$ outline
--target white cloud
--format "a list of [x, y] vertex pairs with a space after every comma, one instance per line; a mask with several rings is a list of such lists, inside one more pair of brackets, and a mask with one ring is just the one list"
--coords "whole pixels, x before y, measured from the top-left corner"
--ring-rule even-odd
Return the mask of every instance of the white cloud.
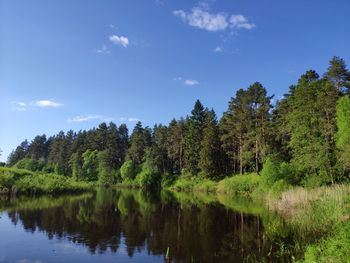
[[120, 45], [126, 48], [129, 44], [129, 42], [128, 38], [123, 36], [111, 35], [109, 38], [109, 40], [113, 43], [117, 45]]
[[247, 29], [247, 30], [255, 28], [255, 24], [249, 22], [247, 18], [240, 14], [229, 16], [228, 14], [223, 12], [215, 13], [209, 13], [209, 5], [201, 5], [193, 8], [190, 13], [183, 10], [177, 10], [173, 11], [173, 14], [178, 17], [184, 22], [189, 24], [191, 26], [213, 32], [226, 30], [229, 27], [236, 30], [241, 29]]
[[110, 54], [110, 50], [108, 48], [105, 44], [103, 44], [100, 49], [96, 49], [95, 51], [96, 53], [105, 54]]
[[95, 120], [105, 121], [106, 122], [112, 121], [115, 119], [112, 117], [107, 117], [100, 115], [79, 115], [73, 118], [70, 118], [69, 117], [68, 122], [85, 122]]
[[17, 111], [26, 111], [27, 109], [27, 104], [23, 102], [12, 101], [11, 104], [15, 105], [14, 106], [12, 109], [12, 110]]
[[191, 26], [207, 30], [212, 32], [225, 30], [228, 26], [227, 15], [223, 13], [212, 14], [200, 7], [196, 7], [194, 8], [193, 8], [191, 13], [186, 13], [186, 12], [182, 10], [177, 10], [173, 11], [174, 15], [180, 18]]
[[63, 106], [62, 104], [49, 100], [38, 100], [37, 102], [36, 100], [34, 104], [39, 107], [44, 107], [44, 108], [48, 107], [52, 107], [55, 108]]
[[237, 29], [245, 29], [249, 30], [254, 28], [256, 27], [254, 23], [249, 23], [248, 19], [242, 15], [240, 14], [236, 14], [238, 15], [232, 15], [230, 19], [230, 23], [232, 28]]
[[214, 48], [213, 51], [214, 52], [219, 53], [217, 52], [222, 52], [223, 50], [224, 49], [220, 46], [218, 46]]
[[186, 79], [184, 82], [185, 85], [192, 86], [197, 85], [200, 83], [196, 80], [190, 79]]
[[175, 81], [179, 81], [183, 83], [184, 85], [191, 86], [198, 85], [199, 83], [199, 81], [192, 79], [184, 79], [184, 78], [180, 76], [181, 77], [176, 77], [172, 79]]

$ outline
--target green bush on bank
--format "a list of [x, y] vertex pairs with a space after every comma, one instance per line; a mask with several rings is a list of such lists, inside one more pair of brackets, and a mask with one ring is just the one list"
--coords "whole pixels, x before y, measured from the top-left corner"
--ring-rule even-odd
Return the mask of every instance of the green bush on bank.
[[217, 190], [218, 192], [227, 194], [236, 195], [248, 196], [252, 194], [258, 187], [261, 181], [261, 177], [254, 173], [250, 174], [244, 175], [239, 175], [226, 178], [222, 180], [218, 183]]
[[177, 179], [173, 185], [169, 187], [171, 190], [178, 191], [182, 191], [187, 192], [191, 191], [198, 192], [216, 192], [217, 188], [217, 182], [207, 179], [198, 178], [192, 177], [184, 177], [182, 176]]
[[39, 194], [49, 193], [51, 194], [55, 193], [72, 192], [78, 192], [90, 189], [93, 185], [91, 183], [83, 182], [79, 182], [69, 177], [61, 176], [63, 175], [37, 173], [22, 169], [12, 168], [0, 167], [0, 192], [4, 194], [10, 193]]

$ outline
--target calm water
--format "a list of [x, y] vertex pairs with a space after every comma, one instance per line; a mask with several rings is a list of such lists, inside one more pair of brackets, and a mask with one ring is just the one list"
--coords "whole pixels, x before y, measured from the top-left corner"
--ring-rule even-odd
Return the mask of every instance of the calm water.
[[156, 194], [145, 193], [141, 191], [101, 189], [95, 192], [76, 196], [42, 197], [30, 198], [26, 197], [16, 198], [0, 197], [0, 249], [0, 262], [42, 263], [47, 262], [165, 262], [165, 253], [169, 246], [171, 262], [290, 262], [293, 255], [298, 258], [298, 246], [296, 234], [287, 228], [281, 219], [268, 213], [263, 207], [245, 200], [239, 200], [222, 196], [196, 195], [191, 194], [163, 192]]

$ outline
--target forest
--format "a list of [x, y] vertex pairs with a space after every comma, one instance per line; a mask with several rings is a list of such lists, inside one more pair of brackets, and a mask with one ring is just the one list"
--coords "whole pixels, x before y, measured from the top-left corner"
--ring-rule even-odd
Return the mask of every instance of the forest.
[[97, 128], [75, 132], [71, 130], [67, 132], [62, 131], [53, 136], [39, 135], [29, 142], [25, 140], [9, 155], [6, 166], [46, 173], [53, 173], [70, 177], [78, 181], [96, 182], [102, 185], [111, 185], [121, 183], [143, 186], [157, 186], [166, 181], [182, 178], [197, 178], [218, 181], [228, 176], [252, 173], [259, 175], [265, 164], [275, 171], [277, 177], [292, 185], [310, 185], [317, 186], [345, 182], [349, 181], [350, 169], [350, 73], [344, 60], [338, 57], [333, 57], [326, 72], [321, 76], [314, 70], [309, 70], [302, 74], [296, 84], [289, 87], [289, 91], [282, 98], [275, 99], [260, 82], [256, 82], [245, 89], [239, 89], [229, 101], [227, 109], [219, 120], [214, 110], [206, 107], [197, 99], [189, 116], [171, 120], [168, 125], [155, 124], [153, 128], [142, 126], [141, 122], [137, 122], [130, 135], [126, 125], [122, 123], [119, 127], [114, 123], [101, 123]]
[[[38, 135], [31, 141], [25, 140], [9, 155], [7, 163], [0, 166], [0, 194], [50, 194], [102, 190], [95, 186], [143, 188], [142, 193], [159, 193], [159, 189], [170, 189], [172, 193], [193, 192], [193, 198], [197, 199], [202, 194], [213, 193], [231, 203], [236, 197], [243, 196], [263, 204], [257, 207], [264, 207], [277, 213], [287, 226], [302, 237], [313, 236], [312, 242], [300, 245], [304, 255], [299, 255], [307, 262], [346, 262], [349, 257], [350, 245], [348, 241], [350, 237], [350, 198], [350, 73], [344, 60], [334, 56], [330, 61], [327, 71], [321, 76], [314, 70], [309, 70], [302, 74], [296, 84], [289, 87], [288, 92], [278, 99], [274, 98], [261, 83], [257, 82], [245, 89], [239, 89], [229, 101], [227, 109], [219, 119], [214, 110], [206, 107], [197, 99], [189, 116], [171, 120], [168, 125], [157, 124], [152, 128], [143, 126], [139, 121], [130, 133], [125, 124], [101, 123], [98, 127], [89, 130], [61, 132], [53, 136]], [[266, 224], [265, 225], [267, 232], [279, 226]], [[280, 254], [289, 257], [288, 247]]]

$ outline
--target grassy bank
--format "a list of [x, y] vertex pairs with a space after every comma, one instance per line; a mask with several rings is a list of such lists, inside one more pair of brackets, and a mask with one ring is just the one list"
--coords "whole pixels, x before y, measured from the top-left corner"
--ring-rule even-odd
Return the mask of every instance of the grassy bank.
[[275, 211], [280, 215], [285, 218], [286, 223], [295, 229], [295, 231], [300, 231], [304, 236], [308, 236], [312, 235], [316, 242], [308, 245], [305, 251], [305, 262], [349, 262], [350, 254], [350, 185], [333, 185], [335, 186], [322, 187], [311, 189], [307, 189], [300, 187], [294, 187], [282, 193], [277, 198], [267, 197], [267, 202], [269, 209]]
[[24, 169], [10, 168], [0, 167], [0, 194], [47, 194], [70, 193], [80, 192], [85, 191], [91, 189], [93, 185], [89, 183], [85, 182], [78, 182], [72, 178], [50, 173], [44, 173], [32, 172]]

